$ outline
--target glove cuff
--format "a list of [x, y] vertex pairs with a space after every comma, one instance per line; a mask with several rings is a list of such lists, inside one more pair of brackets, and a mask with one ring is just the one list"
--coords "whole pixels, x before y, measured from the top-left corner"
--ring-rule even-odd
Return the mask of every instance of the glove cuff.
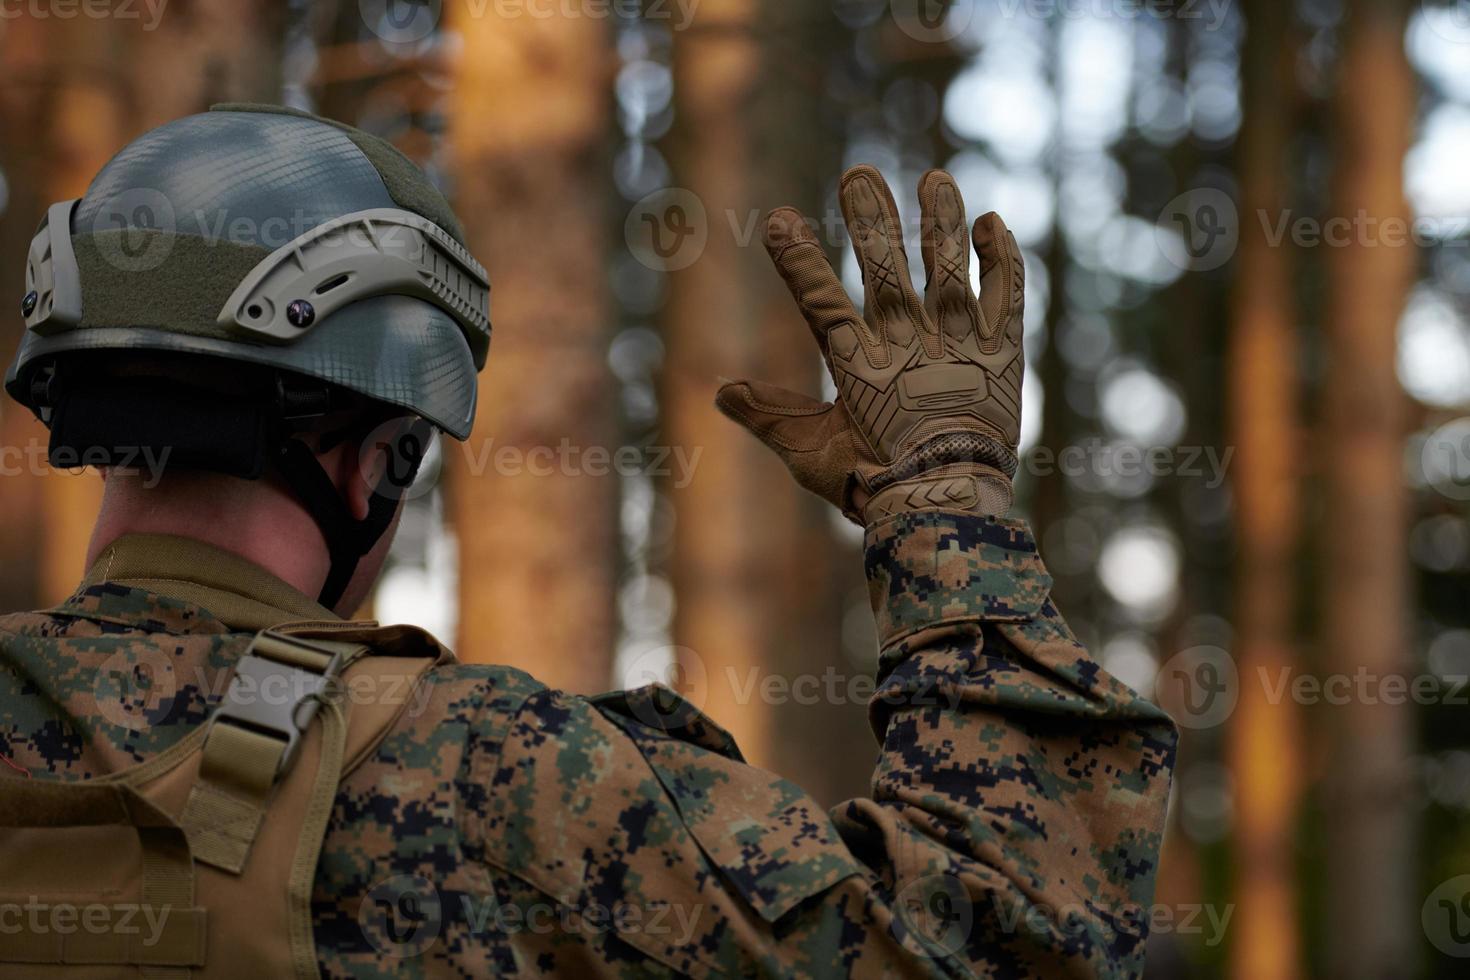
[[1018, 460], [1015, 451], [994, 438], [972, 431], [945, 432], [927, 439], [914, 449], [904, 454], [892, 465], [868, 478], [867, 489], [875, 494], [889, 486], [946, 466], [967, 464], [997, 471], [1006, 478], [1013, 477], [1018, 467]]
[[862, 507], [863, 522], [869, 526], [899, 513], [926, 510], [966, 511], [977, 515], [1004, 516], [1013, 502], [1012, 480], [1009, 476], [991, 467], [971, 464], [958, 464], [927, 471], [916, 477], [890, 484], [869, 497]]

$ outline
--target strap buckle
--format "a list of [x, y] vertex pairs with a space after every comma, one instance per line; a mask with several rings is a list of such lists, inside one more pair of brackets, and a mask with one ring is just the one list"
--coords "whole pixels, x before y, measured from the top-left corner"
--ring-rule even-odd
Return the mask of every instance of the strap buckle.
[[286, 742], [275, 773], [277, 781], [294, 764], [301, 742], [319, 707], [322, 693], [338, 679], [343, 666], [343, 655], [328, 648], [272, 631], [262, 631], [237, 665], [224, 699], [215, 710], [211, 725], [226, 723], [282, 739]]

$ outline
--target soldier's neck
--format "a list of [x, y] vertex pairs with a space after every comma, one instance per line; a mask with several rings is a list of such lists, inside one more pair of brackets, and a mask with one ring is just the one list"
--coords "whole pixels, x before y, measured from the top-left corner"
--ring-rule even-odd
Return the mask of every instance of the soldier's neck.
[[170, 534], [195, 539], [233, 553], [267, 570], [308, 597], [318, 595], [331, 564], [325, 540], [314, 521], [286, 491], [267, 480], [247, 481], [210, 473], [173, 473], [151, 485], [144, 473], [104, 473], [104, 499], [87, 551], [88, 568], [108, 545], [125, 535], [136, 533]]

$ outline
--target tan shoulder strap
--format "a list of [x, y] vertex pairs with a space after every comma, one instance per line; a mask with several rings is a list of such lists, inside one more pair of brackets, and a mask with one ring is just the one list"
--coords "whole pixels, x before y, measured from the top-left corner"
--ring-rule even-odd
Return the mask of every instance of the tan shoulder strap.
[[[313, 623], [261, 632], [237, 666], [226, 695], [206, 729], [143, 765], [81, 784], [7, 780], [0, 810], [0, 901], [36, 902], [46, 894], [62, 896], [71, 908], [87, 893], [133, 896], [167, 925], [141, 939], [119, 942], [116, 928], [103, 939], [55, 940], [55, 934], [0, 941], [0, 974], [9, 975], [5, 963], [27, 963], [26, 975], [86, 980], [104, 977], [222, 980], [318, 976], [309, 904], [315, 871], [341, 777], [373, 752], [415, 700], [415, 693], [433, 668], [453, 658], [426, 634], [411, 629]], [[17, 871], [31, 871], [39, 892], [11, 897]], [[117, 833], [134, 827], [135, 844], [123, 846]], [[72, 835], [62, 844], [55, 835], [64, 830]]]
[[[197, 860], [235, 874], [242, 871], [277, 783], [290, 770], [329, 687], [339, 681], [347, 664], [368, 652], [365, 646], [302, 641], [275, 631], [262, 631], [238, 663], [224, 699], [210, 720], [197, 775], [180, 818]], [[340, 759], [346, 728], [327, 719], [331, 731], [327, 751]]]

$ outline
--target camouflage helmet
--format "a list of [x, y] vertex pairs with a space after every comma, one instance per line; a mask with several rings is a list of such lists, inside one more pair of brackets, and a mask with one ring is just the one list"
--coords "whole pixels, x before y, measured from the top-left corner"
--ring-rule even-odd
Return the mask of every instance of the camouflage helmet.
[[[483, 269], [466, 250], [462, 228], [442, 195], [409, 160], [382, 139], [327, 119], [273, 105], [224, 104], [154, 129], [123, 148], [97, 175], [82, 198], [51, 205], [30, 247], [21, 309], [27, 329], [5, 380], [6, 391], [50, 427], [53, 464], [61, 448], [162, 445], [174, 451], [170, 465], [197, 466], [252, 479], [278, 471], [317, 519], [333, 552], [333, 575], [322, 601], [335, 602], [357, 562], [390, 524], [398, 499], [379, 492], [368, 522], [354, 521], [310, 451], [293, 433], [350, 397], [420, 421], [417, 439], [427, 441], [429, 425], [464, 440], [475, 415], [477, 371], [484, 366], [490, 340], [489, 285]], [[141, 351], [151, 359], [223, 361], [259, 383], [244, 396], [187, 384], [122, 383], [94, 365], [124, 362]]]
[[280, 368], [405, 408], [460, 440], [468, 435], [474, 414], [477, 374], [489, 347], [488, 285], [483, 268], [464, 249], [462, 228], [442, 196], [407, 158], [378, 137], [320, 117], [277, 106], [226, 104], [154, 129], [122, 149], [93, 180], [83, 199], [52, 204], [31, 246], [21, 307], [28, 328], [5, 381], [7, 392], [45, 418], [45, 370], [59, 354], [83, 350], [145, 350], [190, 352]]

